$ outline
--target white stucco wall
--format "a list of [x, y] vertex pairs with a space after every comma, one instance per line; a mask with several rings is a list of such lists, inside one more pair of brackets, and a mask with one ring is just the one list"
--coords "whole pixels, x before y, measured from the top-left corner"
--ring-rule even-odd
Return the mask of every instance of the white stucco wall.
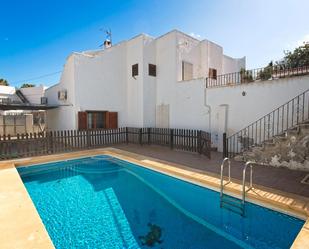
[[45, 96], [44, 95], [45, 89], [45, 87], [41, 85], [39, 86], [34, 87], [22, 88], [20, 89], [22, 93], [27, 99], [30, 103], [35, 104], [41, 104], [41, 97]]
[[[48, 99], [48, 104], [53, 105], [61, 105], [57, 109], [47, 110], [47, 128], [51, 130], [61, 130], [76, 129], [77, 125], [77, 121], [75, 107], [75, 102], [74, 79], [74, 53], [68, 57], [68, 58], [61, 76], [60, 83], [53, 86], [45, 90], [45, 95]], [[58, 99], [58, 91], [64, 91], [65, 89], [67, 92], [67, 100], [62, 101]]]
[[0, 85], [0, 96], [6, 95], [5, 96], [9, 94], [14, 94], [15, 92], [15, 87], [9, 86], [4, 86]]
[[[231, 135], [275, 109], [309, 88], [309, 76], [301, 76], [297, 77], [293, 77], [275, 80], [242, 84], [235, 86], [212, 88], [208, 88], [206, 91], [206, 103], [211, 106], [211, 126], [212, 138], [214, 146], [218, 146], [219, 150], [222, 150], [222, 136], [224, 124], [225, 121], [227, 125], [227, 134]], [[227, 109], [227, 118], [226, 121], [222, 109], [225, 105]], [[242, 96], [242, 92], [246, 92], [246, 96]]]
[[170, 118], [171, 127], [178, 128], [207, 130], [209, 125], [208, 117], [207, 112], [208, 112], [208, 108], [204, 106], [204, 88], [205, 86], [203, 78], [190, 81], [184, 81], [177, 83], [175, 95], [175, 102], [170, 107], [173, 114]]
[[237, 59], [224, 55], [223, 54], [222, 70], [224, 74], [230, 73], [239, 72], [241, 68], [246, 68], [246, 61], [245, 57]]
[[[152, 39], [145, 39], [144, 42], [143, 69], [144, 67], [143, 74], [143, 83], [144, 81], [143, 88], [143, 127], [155, 127], [156, 121], [156, 95], [157, 81], [157, 77], [149, 76], [148, 65], [152, 64], [156, 65], [156, 42]], [[161, 68], [157, 65], [156, 70], [157, 68], [157, 76], [160, 72]]]
[[[164, 110], [161, 116], [162, 124], [171, 127], [205, 129], [210, 121], [205, 113], [209, 110], [204, 105], [203, 77], [208, 77], [209, 67], [216, 68], [219, 74], [225, 70], [234, 71], [244, 64], [244, 59], [240, 60], [224, 56], [222, 47], [207, 40], [200, 41], [181, 32], [175, 30], [155, 39], [143, 34], [104, 50], [94, 51], [89, 51], [82, 53], [74, 53], [68, 58], [59, 84], [46, 90], [49, 104], [57, 104], [62, 106], [57, 109], [48, 111], [47, 118], [50, 129], [77, 129], [77, 111], [95, 110], [102, 111], [113, 111], [118, 112], [118, 126], [149, 127], [155, 126], [157, 118], [156, 111]], [[183, 60], [193, 64], [193, 80], [184, 82], [181, 81], [182, 67]], [[157, 65], [157, 77], [148, 76], [148, 63]], [[67, 90], [68, 96], [67, 101], [59, 101], [57, 95], [59, 90]], [[139, 76], [132, 77], [132, 65], [138, 63]]]
[[[158, 66], [157, 85], [157, 106], [164, 105], [169, 105], [169, 121], [168, 123], [170, 127], [210, 130], [210, 122], [208, 113], [209, 107], [205, 106], [204, 100], [205, 90], [204, 92], [205, 82], [204, 78], [208, 76], [209, 68], [216, 68], [218, 74], [229, 72], [239, 71], [240, 68], [245, 66], [245, 58], [239, 59], [234, 59], [223, 55], [223, 48], [216, 44], [207, 40], [199, 41], [181, 32], [174, 31], [156, 39], [156, 61]], [[181, 81], [182, 75], [182, 61], [186, 61], [193, 64], [193, 80], [185, 81]]]
[[76, 55], [75, 64], [75, 84], [76, 104], [75, 102], [76, 116], [78, 111], [85, 111], [89, 110], [118, 112], [118, 121], [120, 126], [123, 126], [126, 122], [125, 110], [126, 98], [126, 77], [125, 73], [126, 67], [126, 45], [123, 43], [100, 52], [92, 57], [81, 55]]
[[[8, 98], [12, 100], [20, 101], [20, 100], [15, 94], [15, 87], [9, 86], [1, 86], [0, 84], [0, 99], [6, 99]], [[5, 113], [4, 111], [0, 111], [1, 113]]]
[[[126, 45], [126, 68], [125, 70], [127, 95], [126, 104], [126, 109], [127, 121], [126, 119], [127, 126], [138, 127], [143, 126], [143, 84], [145, 69], [144, 71], [143, 54], [144, 39], [148, 39], [144, 35], [140, 35], [128, 41]], [[132, 65], [138, 64], [138, 75], [132, 78]]]

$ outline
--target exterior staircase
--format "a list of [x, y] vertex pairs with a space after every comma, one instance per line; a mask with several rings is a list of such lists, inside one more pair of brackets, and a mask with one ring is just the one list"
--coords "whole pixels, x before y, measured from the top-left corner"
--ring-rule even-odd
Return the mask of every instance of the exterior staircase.
[[16, 94], [24, 104], [30, 104], [30, 103], [23, 93], [22, 94], [21, 90], [17, 89], [15, 93], [16, 93]]
[[254, 146], [240, 154], [235, 156], [234, 159], [238, 161], [253, 161], [259, 164], [268, 165], [278, 167], [286, 167], [292, 169], [309, 171], [309, 122], [300, 124], [296, 127], [288, 130], [284, 133], [280, 135], [275, 136], [269, 140], [264, 141], [261, 145]]
[[243, 129], [224, 140], [225, 147], [224, 156], [228, 156], [238, 161], [252, 161], [258, 164], [268, 165], [278, 167], [286, 167], [292, 169], [309, 171], [309, 89], [292, 99]]

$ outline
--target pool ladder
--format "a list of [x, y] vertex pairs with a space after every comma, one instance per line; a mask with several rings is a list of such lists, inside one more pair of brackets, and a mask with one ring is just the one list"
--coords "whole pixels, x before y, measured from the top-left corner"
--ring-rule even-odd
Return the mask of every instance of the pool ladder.
[[[221, 209], [223, 207], [239, 214], [242, 216], [245, 216], [245, 204], [246, 192], [253, 188], [252, 185], [253, 169], [253, 163], [249, 161], [245, 165], [243, 170], [242, 187], [242, 199], [239, 199], [231, 196], [224, 193], [224, 187], [230, 183], [231, 183], [231, 174], [230, 170], [231, 162], [229, 158], [224, 158], [222, 164], [221, 163], [220, 182], [220, 205]], [[246, 176], [246, 171], [248, 166], [250, 166], [250, 180], [249, 187], [246, 191], [246, 186], [245, 182]], [[223, 174], [224, 168], [227, 163], [228, 167], [228, 178], [227, 182], [224, 183]]]

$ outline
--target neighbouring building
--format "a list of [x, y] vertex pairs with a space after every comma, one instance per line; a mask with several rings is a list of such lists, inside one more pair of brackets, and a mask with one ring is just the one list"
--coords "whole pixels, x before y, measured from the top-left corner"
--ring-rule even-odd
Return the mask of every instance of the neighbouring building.
[[[183, 101], [187, 93], [191, 91], [193, 99], [195, 94], [204, 95], [203, 87], [205, 77], [211, 77], [215, 78], [219, 75], [238, 71], [245, 66], [245, 58], [237, 59], [224, 55], [222, 47], [208, 40], [198, 40], [177, 30], [173, 30], [165, 35], [155, 38], [142, 34], [113, 46], [106, 47], [104, 50], [73, 53], [68, 57], [59, 83], [47, 89], [45, 94], [49, 103], [61, 106], [47, 112], [48, 128], [52, 130], [120, 127], [124, 126], [141, 127], [170, 127], [206, 129], [207, 125], [204, 118], [205, 110], [188, 106]], [[206, 109], [201, 102], [202, 109]]]
[[44, 110], [40, 110], [41, 103], [44, 98], [45, 87], [41, 85], [40, 86], [34, 87], [16, 89], [15, 87], [9, 86], [0, 86], [0, 135], [9, 135], [14, 136], [18, 134], [24, 134], [28, 133], [41, 132], [45, 130], [45, 125], [46, 113]]

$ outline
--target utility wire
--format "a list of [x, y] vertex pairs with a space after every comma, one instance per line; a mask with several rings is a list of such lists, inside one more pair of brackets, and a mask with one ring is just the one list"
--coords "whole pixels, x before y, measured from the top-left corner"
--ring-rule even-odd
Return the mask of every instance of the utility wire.
[[62, 72], [62, 70], [55, 72], [39, 76], [32, 78], [28, 78], [30, 79], [16, 81], [11, 83], [12, 84], [16, 84], [29, 81], [35, 80], [43, 78], [54, 75], [58, 74]]

